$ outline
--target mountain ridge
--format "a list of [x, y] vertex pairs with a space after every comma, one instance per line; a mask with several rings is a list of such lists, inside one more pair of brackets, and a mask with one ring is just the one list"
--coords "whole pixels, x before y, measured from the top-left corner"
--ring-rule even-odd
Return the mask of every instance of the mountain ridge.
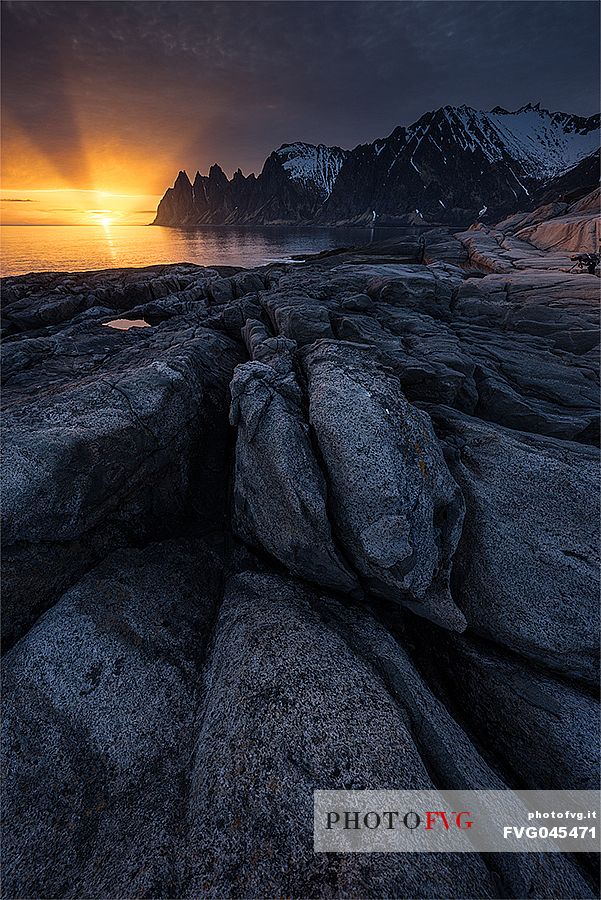
[[180, 227], [208, 224], [234, 225], [295, 224], [367, 224], [462, 223], [506, 214], [531, 205], [531, 197], [542, 183], [564, 175], [596, 151], [599, 145], [599, 115], [585, 117], [543, 109], [539, 104], [528, 103], [513, 112], [496, 105], [491, 111], [479, 111], [466, 105], [442, 107], [425, 113], [412, 125], [395, 127], [389, 135], [349, 150], [299, 141], [283, 144], [268, 156], [260, 174], [244, 176], [239, 168], [229, 180], [218, 164], [212, 165], [206, 177], [197, 172], [192, 183], [183, 169], [160, 201], [153, 224]]

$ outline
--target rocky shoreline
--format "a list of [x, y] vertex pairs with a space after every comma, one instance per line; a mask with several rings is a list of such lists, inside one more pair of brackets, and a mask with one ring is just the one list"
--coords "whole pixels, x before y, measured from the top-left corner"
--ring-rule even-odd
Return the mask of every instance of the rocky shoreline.
[[[182, 265], [82, 273], [46, 273], [3, 279], [4, 490], [4, 892], [10, 897], [595, 897], [594, 866], [586, 856], [537, 855], [322, 855], [312, 853], [312, 791], [317, 788], [596, 788], [598, 784], [598, 518], [598, 277], [573, 271], [571, 257], [599, 206], [595, 194], [587, 200], [455, 234], [439, 228], [416, 239], [351, 249], [248, 271]], [[143, 321], [150, 327], [111, 328], [115, 319]]]

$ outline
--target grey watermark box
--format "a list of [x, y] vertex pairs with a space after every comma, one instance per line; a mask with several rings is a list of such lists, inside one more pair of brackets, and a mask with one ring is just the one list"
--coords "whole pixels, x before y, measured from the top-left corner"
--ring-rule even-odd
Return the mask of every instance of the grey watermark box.
[[314, 848], [316, 852], [504, 852], [599, 852], [600, 794], [595, 791], [568, 791], [486, 790], [472, 791], [416, 790], [410, 791], [371, 790], [367, 791], [314, 791]]

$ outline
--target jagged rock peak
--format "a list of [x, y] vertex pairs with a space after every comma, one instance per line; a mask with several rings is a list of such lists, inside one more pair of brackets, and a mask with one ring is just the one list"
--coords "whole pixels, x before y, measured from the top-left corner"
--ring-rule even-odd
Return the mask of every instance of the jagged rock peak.
[[518, 112], [530, 110], [540, 111], [544, 113], [549, 111], [545, 109], [541, 109], [540, 101], [535, 104], [529, 102], [521, 107], [516, 111]]
[[225, 178], [227, 181], [227, 177], [223, 170], [218, 163], [214, 163], [209, 169], [208, 178]]
[[180, 170], [176, 179], [174, 183], [174, 187], [181, 185], [187, 186], [191, 186], [191, 183], [186, 171], [184, 170]]

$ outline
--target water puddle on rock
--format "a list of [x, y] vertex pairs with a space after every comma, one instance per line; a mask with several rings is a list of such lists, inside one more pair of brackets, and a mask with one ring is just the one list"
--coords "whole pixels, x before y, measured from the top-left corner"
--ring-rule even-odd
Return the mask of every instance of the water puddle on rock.
[[151, 327], [150, 324], [143, 319], [130, 320], [126, 319], [116, 319], [102, 324], [104, 325], [119, 330], [128, 330], [131, 328], [142, 328]]

